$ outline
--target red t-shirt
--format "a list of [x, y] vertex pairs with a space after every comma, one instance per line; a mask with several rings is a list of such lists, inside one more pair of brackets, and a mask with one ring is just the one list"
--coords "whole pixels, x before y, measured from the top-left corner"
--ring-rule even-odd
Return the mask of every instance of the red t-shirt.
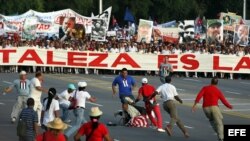
[[[147, 84], [146, 84], [141, 87], [140, 88], [138, 92], [140, 96], [141, 94], [144, 98], [147, 97], [151, 96], [155, 91], [155, 90], [154, 86]], [[153, 98], [154, 102], [156, 101], [155, 97]], [[145, 102], [145, 104], [150, 104], [146, 102]]]
[[[103, 141], [104, 136], [108, 134], [108, 130], [106, 126], [104, 124], [100, 123], [99, 124], [98, 126], [92, 134], [88, 141]], [[90, 120], [90, 122], [83, 124], [78, 131], [78, 134], [83, 135], [84, 135], [88, 136], [92, 131], [92, 123]]]
[[46, 131], [45, 134], [40, 134], [36, 137], [36, 141], [43, 141], [43, 137], [45, 137], [45, 140], [48, 141], [66, 141], [66, 140], [63, 133], [58, 133], [60, 134], [56, 137], [51, 131]]
[[224, 105], [229, 108], [233, 108], [232, 107], [229, 103], [225, 98], [221, 91], [215, 86], [214, 85], [210, 85], [208, 86], [204, 86], [199, 93], [196, 98], [195, 102], [198, 103], [199, 103], [200, 100], [203, 96], [203, 107], [214, 106], [218, 106], [218, 100], [221, 100]]

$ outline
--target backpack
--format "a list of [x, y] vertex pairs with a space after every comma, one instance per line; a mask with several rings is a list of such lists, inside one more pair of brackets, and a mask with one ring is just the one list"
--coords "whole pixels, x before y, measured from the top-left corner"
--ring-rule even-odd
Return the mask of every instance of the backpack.
[[[26, 121], [24, 120], [22, 120], [22, 118], [19, 118], [17, 125], [17, 136], [25, 136], [26, 134], [27, 128]], [[20, 117], [21, 117], [21, 113], [22, 114], [21, 112]]]

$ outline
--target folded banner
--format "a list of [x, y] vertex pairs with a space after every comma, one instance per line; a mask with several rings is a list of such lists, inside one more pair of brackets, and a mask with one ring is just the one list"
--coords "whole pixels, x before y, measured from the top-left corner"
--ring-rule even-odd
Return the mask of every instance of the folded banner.
[[[30, 10], [23, 14], [14, 16], [9, 16], [1, 15], [0, 13], [0, 21], [1, 25], [3, 25], [4, 32], [9, 33], [9, 32], [14, 33], [18, 33], [25, 32], [23, 33], [22, 34], [22, 38], [29, 39], [34, 38], [33, 34], [56, 34], [56, 35], [60, 34], [59, 32], [63, 33], [64, 34], [68, 37], [72, 36], [73, 34], [78, 36], [74, 38], [82, 38], [83, 35], [80, 34], [84, 33], [83, 34], [87, 33], [91, 33], [92, 23], [92, 18], [83, 16], [70, 9], [64, 9], [66, 10], [61, 10], [53, 12], [45, 12], [45, 13], [32, 10]], [[60, 30], [59, 27], [62, 29], [64, 30]]]
[[[16, 49], [4, 49], [0, 50], [0, 65], [5, 66], [11, 65], [30, 66], [46, 66], [65, 67], [88, 68], [111, 69], [120, 69], [126, 67], [130, 70], [150, 70], [154, 71], [158, 70], [158, 66], [163, 62], [164, 55], [144, 54], [133, 53], [129, 54], [125, 53], [109, 53], [87, 52], [74, 51], [58, 50], [48, 50], [36, 48], [21, 47]], [[250, 73], [250, 55], [241, 57], [233, 55], [223, 55], [213, 54], [209, 55], [205, 54], [183, 54], [179, 55], [171, 54], [169, 57], [169, 62], [173, 65], [174, 71], [197, 72], [217, 72], [240, 73]]]

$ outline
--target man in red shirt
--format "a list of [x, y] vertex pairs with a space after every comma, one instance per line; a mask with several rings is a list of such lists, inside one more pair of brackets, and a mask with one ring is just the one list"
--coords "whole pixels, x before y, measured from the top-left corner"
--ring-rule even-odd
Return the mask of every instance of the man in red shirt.
[[218, 84], [218, 78], [214, 77], [211, 81], [211, 85], [205, 86], [203, 87], [197, 96], [193, 106], [192, 109], [193, 112], [196, 111], [197, 106], [196, 108], [197, 102], [198, 104], [200, 100], [203, 96], [203, 110], [205, 114], [209, 120], [211, 125], [217, 134], [219, 141], [223, 141], [224, 137], [224, 133], [223, 120], [222, 122], [223, 117], [221, 112], [218, 106], [218, 100], [221, 100], [224, 105], [230, 109], [232, 109], [233, 108], [231, 104], [227, 101], [222, 93], [217, 87], [216, 85]]
[[[155, 127], [156, 126], [158, 131], [161, 132], [165, 132], [164, 128], [163, 130], [162, 127], [162, 118], [160, 110], [160, 106], [159, 105], [156, 101], [155, 97], [154, 97], [150, 99], [150, 98], [155, 91], [155, 90], [154, 86], [148, 84], [148, 80], [147, 78], [143, 78], [142, 81], [142, 85], [139, 90], [138, 92], [138, 96], [136, 100], [137, 103], [143, 96], [143, 101], [145, 102], [145, 106], [147, 114], [149, 117], [149, 118]], [[152, 115], [152, 110], [155, 114], [157, 119], [155, 119]]]

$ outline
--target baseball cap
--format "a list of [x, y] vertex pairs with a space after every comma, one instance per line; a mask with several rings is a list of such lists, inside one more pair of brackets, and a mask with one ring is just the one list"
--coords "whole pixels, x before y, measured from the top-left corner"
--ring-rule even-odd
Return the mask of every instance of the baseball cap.
[[148, 83], [148, 79], [146, 78], [142, 78], [141, 82], [144, 83]]
[[24, 71], [22, 71], [18, 74], [23, 75], [25, 75], [28, 74]]
[[79, 83], [78, 81], [78, 87], [86, 87], [87, 85], [88, 84], [84, 81], [80, 81]]
[[211, 27], [217, 26], [221, 26], [223, 24], [219, 21], [221, 20], [213, 19], [215, 20], [208, 20], [208, 26]]
[[74, 84], [70, 83], [69, 85], [68, 83], [68, 89], [70, 89], [75, 90], [76, 88]]

